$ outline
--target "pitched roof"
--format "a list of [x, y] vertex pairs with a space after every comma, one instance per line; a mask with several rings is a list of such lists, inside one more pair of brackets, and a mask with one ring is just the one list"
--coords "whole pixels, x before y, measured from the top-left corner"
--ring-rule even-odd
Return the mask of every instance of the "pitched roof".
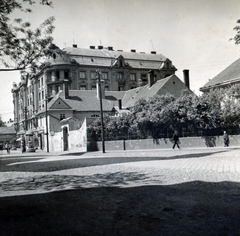
[[0, 127], [0, 132], [1, 136], [3, 134], [7, 135], [5, 134], [16, 134], [16, 132], [13, 126], [9, 127]]
[[240, 80], [240, 59], [237, 60], [231, 64], [225, 69], [212, 79], [201, 88], [199, 89], [202, 90], [207, 89], [213, 87], [218, 86], [229, 83], [234, 82], [238, 80]]
[[[57, 110], [58, 108], [54, 105], [58, 101], [62, 101], [64, 104], [65, 109], [69, 110], [82, 111], [99, 111], [100, 109], [100, 102], [98, 98], [97, 97], [97, 91], [95, 90], [69, 90], [69, 98], [65, 100], [63, 92], [61, 89], [48, 104], [47, 107], [48, 110]], [[105, 91], [105, 99], [102, 99], [103, 111], [110, 111], [118, 104], [118, 100], [123, 98], [123, 97], [125, 93], [124, 91]], [[45, 109], [43, 109], [37, 114], [45, 112]], [[62, 110], [61, 106], [60, 108], [59, 106], [59, 110]]]
[[162, 67], [163, 62], [167, 60], [167, 58], [161, 54], [141, 53], [131, 52], [117, 51], [104, 49], [98, 50], [100, 49], [89, 49], [77, 48], [69, 47], [62, 50], [68, 53], [69, 54], [71, 58], [76, 60], [79, 64], [86, 65], [91, 65], [96, 66], [94, 65], [103, 66], [111, 66], [118, 57], [123, 56], [123, 59], [124, 57], [126, 63], [127, 63], [132, 67], [136, 68], [149, 69], [158, 69]]
[[[174, 78], [175, 79], [179, 79], [176, 75], [172, 75], [168, 77], [160, 80], [159, 80], [156, 82], [150, 87], [147, 85], [130, 90], [126, 91], [126, 93], [123, 99], [123, 104], [125, 108], [131, 107], [134, 106], [135, 102], [140, 99], [145, 98], [143, 99], [147, 99], [157, 94], [161, 93], [161, 90], [165, 88], [164, 87], [168, 81]], [[162, 94], [164, 93], [163, 91]]]

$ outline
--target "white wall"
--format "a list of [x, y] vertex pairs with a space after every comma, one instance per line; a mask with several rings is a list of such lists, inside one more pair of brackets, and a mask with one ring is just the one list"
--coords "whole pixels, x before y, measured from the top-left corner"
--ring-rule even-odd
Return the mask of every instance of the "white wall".
[[[61, 127], [67, 126], [68, 128], [68, 151], [73, 152], [86, 152], [87, 150], [87, 131], [86, 118], [80, 128], [81, 129], [69, 131], [69, 125], [65, 125]], [[62, 151], [63, 151], [63, 135], [62, 130], [61, 132], [57, 132], [53, 134], [53, 133], [49, 135], [49, 151], [55, 152]]]

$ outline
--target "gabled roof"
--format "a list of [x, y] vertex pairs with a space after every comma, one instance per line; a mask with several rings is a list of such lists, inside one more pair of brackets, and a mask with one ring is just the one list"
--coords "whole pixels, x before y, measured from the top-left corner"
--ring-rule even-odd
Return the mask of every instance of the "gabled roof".
[[[179, 83], [177, 84], [180, 84], [182, 89], [185, 88], [187, 88], [185, 84], [175, 75], [170, 75], [172, 76], [167, 77], [156, 82], [150, 87], [147, 85], [130, 90], [126, 91], [126, 93], [123, 99], [122, 105], [123, 103], [124, 108], [128, 108], [134, 106], [134, 105], [138, 100], [143, 98], [146, 99], [150, 98], [157, 94], [157, 95], [161, 95], [166, 93], [170, 91], [169, 87], [171, 87], [167, 84], [171, 81], [175, 81]], [[176, 92], [177, 93], [172, 95], [176, 95], [180, 94], [180, 91], [176, 91]]]
[[[56, 110], [55, 104], [59, 101], [63, 102], [65, 107], [67, 110], [82, 111], [86, 111], [91, 112], [100, 110], [100, 102], [98, 98], [97, 97], [97, 91], [93, 90], [69, 90], [69, 96], [66, 100], [64, 97], [63, 91], [61, 89], [48, 104], [47, 107], [48, 107], [48, 111], [55, 110]], [[117, 105], [119, 99], [122, 99], [125, 93], [124, 91], [105, 91], [105, 99], [102, 99], [103, 111], [110, 111], [114, 108], [113, 107]], [[44, 113], [45, 109], [43, 109], [37, 114]]]
[[240, 79], [240, 59], [237, 60], [231, 64], [225, 69], [212, 79], [201, 88], [200, 87], [200, 91], [214, 87], [220, 86], [225, 84], [237, 82], [238, 81], [239, 83]]
[[57, 99], [52, 102], [51, 101], [48, 105], [48, 109], [52, 110], [54, 109], [58, 110], [59, 109], [64, 110], [68, 110], [72, 108], [60, 97], [57, 98]]
[[0, 134], [2, 135], [5, 134], [3, 135], [12, 134], [16, 134], [16, 132], [13, 126], [9, 127], [0, 127]]

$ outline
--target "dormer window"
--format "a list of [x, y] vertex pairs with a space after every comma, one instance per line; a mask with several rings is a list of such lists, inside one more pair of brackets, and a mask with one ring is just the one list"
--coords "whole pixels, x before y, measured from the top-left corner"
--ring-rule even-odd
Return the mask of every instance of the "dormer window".
[[53, 56], [53, 59], [56, 59], [56, 54], [54, 52], [52, 56]]
[[166, 69], [170, 69], [172, 65], [171, 61], [167, 60], [165, 63], [165, 67]]

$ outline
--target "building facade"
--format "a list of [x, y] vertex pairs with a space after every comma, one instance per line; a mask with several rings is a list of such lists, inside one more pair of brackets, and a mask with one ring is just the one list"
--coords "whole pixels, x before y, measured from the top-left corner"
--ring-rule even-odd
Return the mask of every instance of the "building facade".
[[[78, 108], [78, 115], [76, 116], [76, 107], [69, 108], [69, 104], [65, 104], [64, 98], [62, 104], [59, 108], [50, 109], [51, 105], [51, 100], [62, 91], [67, 95], [71, 91], [78, 91], [84, 93], [84, 91], [95, 91], [97, 94], [97, 86], [96, 71], [100, 72], [100, 76], [102, 85], [102, 90], [112, 92], [122, 92], [148, 85], [148, 74], [151, 69], [154, 76], [154, 82], [160, 81], [170, 76], [175, 74], [176, 68], [169, 59], [164, 56], [153, 51], [149, 53], [139, 52], [138, 54], [135, 49], [128, 52], [119, 50], [115, 50], [111, 47], [106, 47], [100, 46], [96, 47], [92, 46], [88, 49], [78, 48], [76, 44], [70, 48], [66, 48], [62, 50], [56, 49], [49, 58], [42, 66], [38, 73], [32, 77], [22, 76], [21, 80], [18, 84], [14, 83], [12, 89], [14, 108], [14, 122], [19, 136], [28, 133], [28, 135], [37, 141], [40, 148], [45, 148], [46, 136], [51, 131], [54, 119], [59, 122], [67, 118], [73, 117], [82, 121], [82, 117], [90, 117], [97, 116], [99, 105], [94, 111], [90, 109], [90, 104], [86, 109], [81, 111]], [[115, 100], [107, 99], [111, 104], [109, 107], [110, 111], [117, 101], [123, 95], [115, 96]], [[74, 96], [72, 95], [71, 101], [74, 101]], [[45, 127], [47, 122], [50, 127]], [[77, 100], [79, 96], [75, 96]]]

